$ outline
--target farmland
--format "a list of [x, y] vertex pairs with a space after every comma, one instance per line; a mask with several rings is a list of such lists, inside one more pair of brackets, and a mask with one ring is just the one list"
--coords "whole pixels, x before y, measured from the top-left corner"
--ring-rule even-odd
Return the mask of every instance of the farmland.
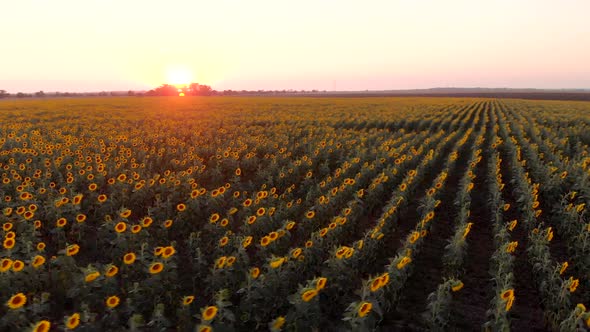
[[0, 218], [2, 242], [0, 249], [0, 330], [50, 329], [223, 331], [242, 330], [482, 330], [571, 330], [590, 328], [590, 222], [586, 214], [590, 199], [590, 102], [452, 98], [161, 98], [62, 99], [0, 102]]

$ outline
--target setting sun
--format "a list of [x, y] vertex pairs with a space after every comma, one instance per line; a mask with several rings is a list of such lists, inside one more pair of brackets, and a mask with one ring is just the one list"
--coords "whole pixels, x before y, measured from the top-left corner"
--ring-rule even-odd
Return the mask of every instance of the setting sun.
[[192, 74], [190, 70], [184, 67], [174, 67], [167, 70], [167, 83], [172, 85], [179, 86], [185, 86], [191, 83], [192, 79]]

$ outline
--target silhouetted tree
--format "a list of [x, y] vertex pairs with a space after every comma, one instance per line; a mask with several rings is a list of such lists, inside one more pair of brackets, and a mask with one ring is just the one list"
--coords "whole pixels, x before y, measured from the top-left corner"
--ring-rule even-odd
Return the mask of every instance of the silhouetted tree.
[[44, 91], [40, 90], [42, 91], [39, 91], [35, 93], [35, 97], [45, 97], [45, 95]]
[[10, 94], [5, 90], [0, 90], [0, 98], [5, 98], [10, 96]]

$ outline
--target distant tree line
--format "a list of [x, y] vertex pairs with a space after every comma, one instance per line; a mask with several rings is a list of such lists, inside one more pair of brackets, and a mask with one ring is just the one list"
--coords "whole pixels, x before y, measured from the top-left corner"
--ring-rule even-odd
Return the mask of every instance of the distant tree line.
[[117, 91], [85, 92], [48, 92], [40, 91], [33, 93], [26, 93], [20, 92], [13, 94], [9, 93], [5, 90], [0, 90], [0, 98], [33, 98], [68, 97], [96, 97], [119, 96], [177, 96], [182, 93], [186, 96], [212, 96], [216, 95], [231, 96], [237, 96], [284, 95], [300, 95], [319, 94], [326, 93], [326, 91], [312, 90], [295, 90], [291, 89], [285, 90], [228, 90], [218, 91], [211, 88], [210, 86], [196, 83], [192, 83], [188, 85], [180, 88], [176, 86], [168, 84], [164, 84], [154, 89], [147, 91]]
[[192, 83], [184, 87], [179, 88], [176, 86], [168, 84], [164, 84], [154, 89], [150, 90], [145, 93], [146, 96], [178, 96], [181, 92], [186, 96], [207, 96], [216, 95], [217, 91], [213, 90], [210, 86], [196, 83]]

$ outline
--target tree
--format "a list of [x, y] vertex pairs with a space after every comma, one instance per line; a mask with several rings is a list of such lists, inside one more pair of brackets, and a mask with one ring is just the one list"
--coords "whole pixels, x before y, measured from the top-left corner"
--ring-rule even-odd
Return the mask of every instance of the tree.
[[202, 96], [207, 96], [211, 95], [215, 92], [214, 91], [211, 87], [207, 85], [203, 85], [196, 83], [191, 83], [189, 86], [188, 90], [189, 94], [193, 95]]
[[44, 91], [40, 90], [42, 91], [39, 91], [35, 93], [35, 97], [45, 97], [45, 95]]
[[0, 90], [0, 98], [5, 98], [10, 96], [10, 94], [6, 92], [8, 91], [4, 90]]

